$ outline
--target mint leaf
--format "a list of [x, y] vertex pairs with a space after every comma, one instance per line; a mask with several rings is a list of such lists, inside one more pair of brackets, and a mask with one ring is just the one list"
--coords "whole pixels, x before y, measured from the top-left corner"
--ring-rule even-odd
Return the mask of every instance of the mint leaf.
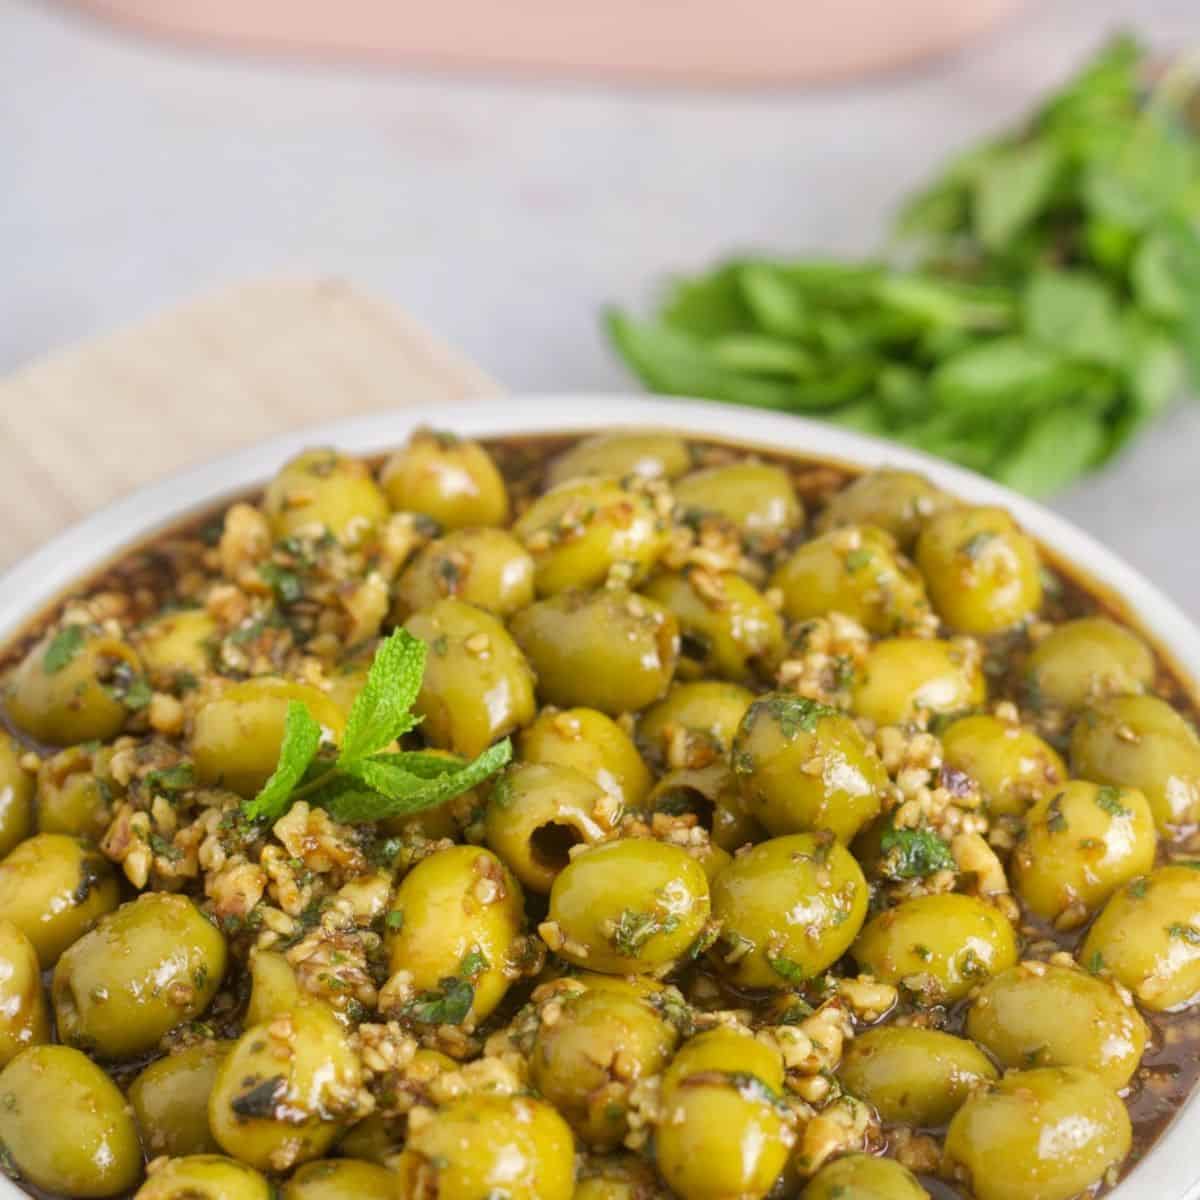
[[889, 826], [881, 836], [881, 850], [886, 860], [885, 869], [891, 877], [901, 879], [925, 877], [943, 869], [955, 870], [956, 864], [948, 845], [939, 835], [928, 829], [898, 829]]
[[64, 669], [74, 658], [82, 647], [85, 639], [84, 628], [79, 625], [69, 625], [60, 630], [51, 640], [43, 656], [42, 665], [45, 674], [55, 674]]
[[250, 819], [276, 820], [286, 811], [290, 797], [316, 756], [321, 740], [321, 727], [303, 703], [293, 700], [287, 706], [284, 735], [276, 768], [254, 800], [243, 805], [243, 814]]
[[440, 979], [438, 989], [419, 993], [404, 1006], [403, 1015], [416, 1023], [460, 1025], [467, 1017], [474, 1002], [474, 989], [471, 983], [456, 977], [448, 976]]
[[414, 727], [419, 720], [410, 713], [420, 690], [426, 654], [424, 642], [399, 628], [380, 645], [371, 664], [364, 687], [355, 700], [348, 719], [338, 763], [341, 767], [383, 750], [397, 738]]

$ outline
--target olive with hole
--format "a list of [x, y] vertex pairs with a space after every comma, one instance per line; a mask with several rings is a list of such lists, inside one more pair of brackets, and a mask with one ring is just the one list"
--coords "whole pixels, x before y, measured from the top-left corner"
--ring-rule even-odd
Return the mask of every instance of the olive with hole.
[[1131, 1123], [1124, 1102], [1093, 1073], [1077, 1068], [1040, 1068], [1007, 1073], [1004, 1078], [970, 1097], [951, 1121], [945, 1140], [945, 1168], [953, 1175], [968, 1181], [977, 1200], [1068, 1200], [1085, 1192], [1126, 1156], [1131, 1146]]
[[712, 953], [714, 962], [736, 985], [750, 987], [783, 987], [815, 978], [846, 953], [866, 918], [869, 889], [856, 860], [828, 830], [768, 839], [739, 855], [713, 882], [713, 914], [723, 928]]
[[50, 1041], [49, 1010], [42, 985], [40, 965], [35, 951], [29, 940], [17, 926], [6, 920], [0, 920], [0, 1068], [6, 1064], [25, 1048]]
[[134, 1200], [273, 1200], [276, 1191], [263, 1175], [245, 1164], [219, 1154], [197, 1153], [158, 1164], [135, 1195]]
[[395, 613], [400, 619], [446, 598], [458, 599], [505, 618], [530, 604], [534, 600], [533, 559], [512, 534], [502, 529], [482, 527], [455, 530], [423, 547], [402, 573], [395, 587]]
[[748, 812], [733, 771], [723, 763], [717, 762], [705, 767], [671, 771], [661, 776], [645, 801], [649, 814], [662, 813], [671, 816], [694, 814], [698, 824], [709, 832], [712, 845], [731, 854], [749, 843], [763, 841], [767, 835], [757, 820]]
[[699, 469], [678, 480], [673, 487], [678, 508], [686, 517], [691, 514], [716, 516], [730, 523], [742, 537], [767, 549], [779, 544], [804, 522], [804, 513], [786, 469], [751, 459]]
[[395, 1200], [397, 1193], [396, 1174], [380, 1165], [350, 1159], [340, 1158], [306, 1163], [281, 1186], [279, 1200]]
[[1059, 753], [1037, 734], [1017, 724], [983, 713], [958, 718], [943, 731], [941, 738], [945, 766], [968, 776], [977, 784], [988, 813], [994, 816], [1022, 817], [1030, 805], [1051, 791], [1060, 788], [1067, 778], [1067, 769]]
[[1136, 790], [1075, 780], [1038, 801], [1025, 817], [1025, 831], [1012, 856], [1010, 874], [1015, 890], [1027, 909], [1063, 929], [1081, 925], [1119, 886], [1153, 868], [1157, 846], [1154, 819], [1144, 795]]
[[935, 610], [947, 625], [959, 633], [987, 635], [1010, 629], [1037, 613], [1042, 604], [1042, 586], [1038, 551], [1032, 539], [1020, 531], [1007, 511], [997, 507], [963, 507], [948, 509], [929, 518], [919, 536], [914, 555]]
[[590, 476], [608, 476], [622, 478], [633, 475], [644, 479], [674, 479], [685, 473], [691, 465], [691, 457], [686, 441], [677, 435], [664, 433], [625, 432], [602, 434], [583, 439], [551, 460], [546, 471], [546, 485], [552, 487], [572, 479]]
[[1130, 630], [1107, 618], [1089, 617], [1068, 621], [1055, 627], [1033, 648], [1026, 665], [1026, 684], [1030, 701], [1036, 707], [1053, 707], [1072, 711], [1109, 696], [1143, 692], [1153, 681], [1155, 672], [1154, 656], [1146, 643]]
[[644, 708], [662, 697], [670, 685], [678, 659], [680, 639], [677, 621], [669, 610], [650, 599], [620, 589], [606, 588], [589, 592], [566, 591], [544, 599], [515, 614], [509, 624], [513, 637], [526, 655], [537, 677], [537, 693], [543, 702], [563, 707], [578, 705], [593, 708], [613, 716]]
[[209, 1128], [208, 1098], [213, 1089], [220, 1064], [234, 1042], [206, 1040], [193, 1044], [157, 1060], [142, 1070], [129, 1086], [128, 1094], [148, 1156], [154, 1158], [163, 1155], [175, 1157], [218, 1153], [220, 1149]]
[[882, 796], [891, 783], [877, 753], [851, 718], [838, 710], [792, 693], [773, 693], [757, 699], [748, 710], [736, 735], [731, 759], [747, 811], [775, 836], [826, 829], [846, 843], [881, 811]]
[[0, 862], [0, 913], [29, 939], [43, 968], [55, 965], [63, 951], [94, 926], [102, 916], [118, 907], [119, 887], [110, 864], [89, 842], [59, 834], [38, 834], [22, 842]]
[[220, 986], [226, 970], [227, 950], [224, 936], [185, 895], [149, 892], [115, 910], [65, 951], [55, 967], [52, 989], [57, 1029], [62, 1040], [109, 1059], [127, 1058], [151, 1050], [169, 1030], [204, 1013]]
[[328, 448], [305, 450], [284, 465], [268, 485], [261, 505], [276, 539], [294, 536], [315, 537], [328, 533], [351, 546], [359, 544], [391, 515], [387, 498], [365, 463]]
[[1139, 1065], [1149, 1034], [1143, 1018], [1108, 979], [1068, 966], [1034, 962], [1020, 964], [987, 981], [972, 1000], [966, 1018], [966, 1033], [1005, 1068], [1052, 1067], [1083, 1067], [1095, 1073], [1110, 1088], [1123, 1089]]
[[1017, 960], [1017, 939], [1011, 923], [995, 907], [975, 897], [954, 893], [920, 895], [903, 901], [897, 906], [878, 913], [863, 929], [851, 951], [858, 965], [881, 981], [903, 987], [923, 1006], [954, 1002], [990, 977], [1014, 965]]
[[864, 474], [831, 496], [816, 523], [820, 532], [852, 525], [872, 525], [891, 533], [901, 548], [907, 550], [916, 540], [927, 520], [956, 502], [919, 473], [898, 469], [882, 468]]
[[801, 1195], [801, 1200], [928, 1200], [929, 1194], [910, 1171], [894, 1159], [882, 1158], [853, 1152], [824, 1165], [810, 1181]]
[[445, 530], [479, 526], [502, 526], [509, 520], [510, 506], [506, 484], [489, 452], [477, 442], [443, 432], [423, 430], [413, 434], [407, 445], [391, 456], [383, 467], [380, 482], [390, 504], [395, 510], [416, 512], [432, 518]]
[[930, 715], [955, 714], [982, 705], [986, 697], [986, 685], [980, 663], [967, 647], [947, 640], [899, 637], [881, 640], [873, 644], [853, 684], [853, 711], [878, 725], [901, 724]]
[[142, 626], [135, 638], [135, 646], [150, 678], [155, 684], [170, 689], [194, 683], [211, 670], [212, 650], [220, 635], [215, 618], [204, 609], [192, 608], [167, 612]]
[[673, 683], [667, 695], [641, 713], [635, 737], [645, 756], [655, 765], [702, 767], [728, 754], [741, 719], [754, 699], [754, 693], [740, 684], [718, 680], [697, 680]]
[[7, 732], [0, 730], [0, 860], [32, 833], [35, 821], [35, 785], [33, 776], [20, 765], [21, 751], [17, 743]]
[[58, 1045], [38, 1045], [23, 1050], [0, 1071], [0, 1139], [19, 1178], [46, 1192], [81, 1198], [117, 1196], [134, 1188], [142, 1174], [143, 1155], [134, 1121], [122, 1092], [97, 1064], [74, 1048]]

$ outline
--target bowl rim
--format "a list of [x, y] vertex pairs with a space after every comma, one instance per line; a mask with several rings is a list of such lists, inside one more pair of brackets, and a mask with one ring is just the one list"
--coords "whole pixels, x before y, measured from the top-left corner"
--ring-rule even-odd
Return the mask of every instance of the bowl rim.
[[[916, 470], [950, 492], [977, 503], [1003, 505], [1055, 557], [1111, 597], [1121, 616], [1152, 639], [1195, 699], [1200, 696], [1200, 629], [1155, 585], [1088, 534], [1040, 504], [972, 472], [901, 446], [844, 428], [799, 417], [705, 401], [621, 393], [566, 392], [481, 399], [452, 405], [412, 405], [312, 425], [247, 446], [137, 489], [69, 527], [0, 574], [0, 646], [8, 643], [78, 584], [89, 579], [120, 555], [174, 526], [265, 483], [289, 457], [308, 447], [328, 444], [353, 454], [381, 453], [399, 445], [418, 427], [435, 426], [469, 437], [590, 434], [631, 429], [666, 431], [727, 442], [769, 453], [812, 458], [863, 470], [885, 465]], [[1200, 1194], [1200, 1164], [1190, 1165], [1191, 1144], [1200, 1132], [1200, 1108], [1195, 1091], [1130, 1176], [1109, 1194], [1112, 1200], [1188, 1200]], [[25, 1196], [15, 1185], [0, 1178], [0, 1198]]]

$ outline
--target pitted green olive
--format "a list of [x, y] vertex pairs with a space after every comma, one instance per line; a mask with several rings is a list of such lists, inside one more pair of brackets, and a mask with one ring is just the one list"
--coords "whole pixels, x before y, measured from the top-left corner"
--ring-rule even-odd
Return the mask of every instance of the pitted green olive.
[[1066, 1200], [1085, 1192], [1128, 1153], [1131, 1142], [1130, 1120], [1123, 1101], [1094, 1075], [1078, 1068], [1044, 1068], [1015, 1072], [968, 1099], [951, 1122], [945, 1142], [945, 1164], [952, 1173], [969, 1181], [978, 1200]]
[[546, 475], [546, 485], [552, 487], [572, 479], [589, 476], [608, 476], [622, 478], [632, 475], [648, 479], [657, 478], [674, 479], [685, 473], [692, 462], [687, 444], [680, 436], [664, 433], [625, 432], [602, 434], [584, 439], [557, 456], [550, 462]]
[[1078, 926], [1121, 885], [1153, 868], [1157, 844], [1154, 821], [1147, 801], [1140, 791], [1074, 780], [1056, 792], [1045, 795], [1026, 815], [1024, 834], [1013, 855], [1010, 872], [1017, 893], [1029, 911], [1061, 925]]
[[273, 1200], [274, 1190], [264, 1177], [249, 1166], [218, 1154], [201, 1153], [172, 1159], [157, 1165], [133, 1200]]
[[37, 778], [37, 824], [39, 832], [64, 834], [99, 841], [111, 822], [115, 787], [106, 767], [112, 753], [107, 747], [96, 750], [83, 746], [71, 746], [42, 761]]
[[709, 917], [709, 885], [701, 864], [682, 847], [645, 838], [628, 838], [602, 844], [575, 857], [555, 879], [550, 895], [549, 928], [543, 931], [553, 950], [566, 960], [593, 971], [616, 974], [634, 974], [654, 971], [679, 959], [693, 946]]
[[1022, 816], [1032, 803], [1060, 787], [1067, 779], [1066, 767], [1058, 753], [1044, 740], [1029, 730], [989, 715], [978, 714], [957, 719], [942, 734], [943, 760], [946, 766], [964, 773], [978, 785], [988, 812], [996, 816]]
[[862, 624], [868, 631], [878, 634], [896, 633], [928, 617], [929, 607], [923, 580], [912, 564], [898, 554], [892, 536], [872, 526], [853, 526], [828, 533], [800, 546], [776, 571], [770, 582], [783, 593], [783, 613], [789, 620], [802, 621], [839, 612]]
[[639, 807], [652, 786], [652, 777], [630, 737], [607, 715], [589, 708], [574, 708], [565, 710], [545, 709], [518, 737], [519, 757], [525, 761], [560, 765], [572, 768], [599, 786], [625, 808]]
[[333, 741], [339, 740], [345, 724], [344, 712], [328, 694], [311, 685], [275, 677], [263, 676], [234, 684], [203, 704], [196, 713], [191, 736], [191, 748], [196, 776], [201, 783], [225, 787], [247, 798], [255, 796], [270, 776], [279, 760], [289, 702], [303, 703]]
[[43, 1044], [51, 1040], [48, 1007], [42, 986], [38, 958], [29, 940], [17, 926], [6, 920], [0, 920], [0, 1068], [5, 1065], [26, 1047]]
[[903, 986], [924, 1005], [956, 1001], [985, 980], [1017, 963], [1017, 940], [1011, 924], [996, 908], [975, 897], [952, 893], [917, 896], [878, 914], [864, 927], [851, 952], [859, 965], [884, 982]]
[[666, 696], [643, 712], [637, 726], [637, 742], [652, 763], [701, 767], [728, 754], [739, 724], [755, 695], [750, 690], [736, 683], [713, 680], [674, 683]]
[[445, 599], [410, 617], [405, 624], [407, 631], [425, 642], [428, 649], [423, 679], [415, 710], [424, 717], [422, 731], [433, 744], [472, 759], [499, 738], [532, 721], [535, 710], [532, 673], [526, 659], [503, 624], [494, 615], [458, 600]]
[[89, 843], [63, 835], [41, 833], [19, 844], [0, 864], [0, 913], [30, 940], [44, 969], [55, 964], [64, 950], [95, 925], [102, 916], [118, 907], [119, 889], [110, 864]]
[[366, 1162], [343, 1158], [317, 1161], [303, 1165], [280, 1189], [280, 1200], [395, 1200], [397, 1193], [397, 1176], [382, 1166]]
[[0, 1071], [0, 1139], [22, 1179], [47, 1192], [82, 1198], [117, 1196], [135, 1187], [142, 1173], [142, 1154], [135, 1125], [121, 1092], [110, 1078], [80, 1051], [60, 1045], [41, 1045], [24, 1049]]
[[817, 527], [822, 532], [850, 525], [873, 525], [892, 534], [902, 549], [906, 549], [914, 543], [929, 518], [954, 504], [954, 500], [919, 473], [882, 467], [863, 475], [832, 496], [818, 518]]
[[396, 584], [397, 614], [402, 617], [429, 607], [442, 598], [458, 599], [503, 617], [507, 616], [530, 604], [534, 600], [533, 559], [516, 538], [506, 530], [485, 527], [455, 530], [424, 547], [405, 570]]
[[121, 731], [130, 710], [125, 701], [141, 675], [142, 667], [137, 654], [127, 642], [90, 626], [68, 625], [40, 640], [25, 656], [10, 679], [5, 700], [8, 715], [19, 729], [43, 743], [59, 746], [113, 738]]
[[881, 795], [890, 783], [876, 752], [851, 719], [840, 711], [790, 693], [773, 693], [756, 700], [747, 711], [734, 742], [732, 762], [747, 811], [774, 835], [829, 829], [845, 843], [881, 811]]
[[454, 1101], [411, 1129], [405, 1150], [396, 1162], [401, 1200], [420, 1200], [432, 1196], [466, 1200], [488, 1200], [501, 1195], [507, 1200], [571, 1200], [574, 1188], [574, 1142], [569, 1126], [551, 1106], [530, 1097], [477, 1094]]
[[928, 1200], [929, 1194], [909, 1171], [896, 1160], [855, 1153], [839, 1157], [822, 1168], [810, 1181], [801, 1195], [801, 1200]]
[[968, 648], [951, 641], [903, 637], [882, 640], [873, 645], [853, 690], [853, 711], [879, 725], [900, 724], [928, 714], [952, 714], [981, 705], [986, 697], [986, 686], [980, 664]]
[[523, 923], [523, 894], [519, 883], [501, 861], [487, 849], [462, 844], [440, 850], [419, 862], [405, 877], [397, 891], [387, 920], [390, 971], [407, 970], [419, 997], [409, 1014], [415, 1021], [438, 1009], [433, 993], [447, 993], [447, 982], [470, 985], [470, 1008], [458, 1019], [475, 1023], [489, 1015], [502, 998], [511, 980], [507, 968]]
[[781, 467], [749, 460], [705, 468], [692, 472], [676, 482], [674, 492], [678, 507], [683, 513], [712, 514], [730, 522], [743, 537], [766, 546], [776, 545], [804, 522], [804, 513], [787, 472]]
[[499, 526], [507, 523], [510, 509], [506, 485], [491, 456], [479, 443], [441, 432], [421, 431], [414, 434], [407, 445], [388, 460], [381, 473], [381, 484], [393, 508], [425, 514], [447, 530], [478, 526]]
[[679, 675], [685, 679], [712, 674], [739, 682], [751, 680], [760, 671], [769, 670], [783, 647], [783, 630], [779, 615], [764, 596], [740, 575], [688, 568], [681, 572], [660, 573], [645, 587], [645, 594], [674, 613], [680, 629]]
[[946, 510], [930, 518], [918, 538], [915, 556], [935, 609], [950, 628], [969, 634], [992, 634], [1012, 627], [1034, 615], [1041, 607], [1042, 589], [1038, 551], [1033, 541], [1019, 530], [1006, 510], [994, 507], [966, 507]]
[[1072, 711], [1109, 696], [1141, 692], [1153, 682], [1155, 670], [1154, 656], [1148, 646], [1132, 631], [1106, 618], [1092, 617], [1069, 621], [1056, 627], [1033, 648], [1026, 666], [1026, 679], [1031, 701], [1038, 707], [1045, 705]]
[[911, 1026], [887, 1025], [866, 1030], [847, 1045], [838, 1075], [844, 1087], [856, 1097], [870, 1103], [885, 1122], [924, 1127], [938, 1126], [948, 1121], [979, 1082], [997, 1079], [998, 1073], [986, 1055], [970, 1041], [938, 1030]]
[[220, 1149], [210, 1131], [208, 1117], [208, 1098], [214, 1087], [219, 1065], [232, 1046], [232, 1042], [202, 1041], [151, 1063], [137, 1076], [129, 1087], [128, 1093], [148, 1157], [216, 1154]]
[[8, 732], [0, 731], [0, 860], [32, 833], [34, 824], [34, 797], [35, 787], [33, 777], [20, 765], [21, 751]]
[[1075, 968], [1033, 961], [1015, 966], [985, 983], [970, 1004], [965, 1031], [1005, 1068], [1054, 1067], [1085, 1067], [1100, 1077], [1113, 1090], [1125, 1087], [1140, 1063], [1147, 1039], [1147, 1025], [1134, 1007], [1125, 1001], [1111, 982]]
[[1107, 970], [1132, 993], [1142, 1006], [1153, 1011], [1168, 1011], [1191, 1004], [1200, 994], [1200, 863], [1179, 863], [1158, 868], [1115, 892], [1092, 925], [1079, 952], [1080, 962], [1092, 971]]
[[1072, 733], [1070, 755], [1072, 771], [1080, 777], [1116, 786], [1136, 788], [1147, 797], [1159, 829], [1175, 825], [1188, 825], [1200, 820], [1200, 741], [1191, 725], [1165, 701], [1155, 696], [1122, 696], [1103, 701], [1081, 713]]
[[280, 1014], [290, 1011], [304, 997], [291, 965], [281, 952], [256, 948], [251, 954], [247, 963], [251, 984], [251, 990], [245, 1020], [247, 1026], [261, 1024]]
[[699, 824], [709, 831], [713, 845], [731, 854], [748, 843], [764, 840], [766, 834], [761, 825], [747, 811], [733, 772], [720, 761], [706, 767], [671, 771], [661, 777], [645, 800], [648, 812], [661, 812], [676, 816], [685, 813], [694, 813]]
[[674, 1087], [689, 1078], [714, 1072], [752, 1076], [772, 1091], [778, 1092], [784, 1087], [784, 1066], [779, 1052], [766, 1042], [759, 1040], [743, 1029], [724, 1026], [718, 1026], [693, 1036], [679, 1048], [663, 1081], [664, 1087]]
[[386, 496], [362, 461], [326, 448], [303, 451], [284, 465], [267, 487], [263, 499], [263, 508], [275, 537], [320, 535], [324, 530], [350, 545], [356, 545], [388, 518], [390, 512]]
[[207, 1105], [212, 1135], [226, 1153], [260, 1170], [280, 1171], [321, 1156], [359, 1111], [362, 1067], [349, 1035], [327, 1005], [312, 999], [262, 1025], [249, 1027], [222, 1061]]
[[205, 609], [178, 609], [156, 617], [138, 631], [135, 641], [136, 648], [151, 680], [168, 689], [179, 686], [186, 681], [199, 679], [211, 669], [212, 647], [219, 636], [216, 620]]
[[564, 707], [583, 705], [612, 715], [639, 710], [661, 698], [670, 684], [679, 654], [679, 630], [674, 614], [653, 600], [619, 589], [607, 588], [589, 592], [564, 591], [532, 605], [513, 616], [510, 630], [536, 673], [538, 695], [543, 702]]
[[630, 1154], [607, 1154], [587, 1161], [582, 1169], [588, 1172], [577, 1184], [571, 1200], [658, 1200], [660, 1187], [654, 1167], [644, 1159]]
[[165, 893], [147, 893], [117, 909], [62, 953], [54, 972], [53, 991], [57, 1030], [63, 1040], [107, 1058], [125, 1058], [151, 1050], [168, 1030], [204, 1012], [224, 978], [227, 956], [224, 935], [184, 896]]
[[781, 987], [811, 979], [832, 965], [850, 946], [867, 916], [868, 888], [857, 862], [829, 831], [773, 838], [739, 855], [713, 882], [713, 914], [722, 924], [722, 933], [713, 951], [715, 961], [736, 984], [751, 987]]
[[577, 844], [596, 844], [613, 834], [616, 805], [598, 785], [571, 768], [555, 764], [522, 762], [511, 765], [492, 787], [485, 818], [485, 834], [488, 845], [527, 888], [538, 893], [548, 893], [556, 876], [569, 863], [569, 850]]

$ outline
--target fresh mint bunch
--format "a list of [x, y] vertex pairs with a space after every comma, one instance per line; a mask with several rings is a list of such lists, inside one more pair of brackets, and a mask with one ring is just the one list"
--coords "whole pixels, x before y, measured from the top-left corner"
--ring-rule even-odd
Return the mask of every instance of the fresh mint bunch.
[[350, 823], [367, 823], [420, 812], [461, 795], [490, 777], [511, 759], [511, 742], [504, 738], [470, 762], [424, 752], [389, 751], [397, 739], [417, 726], [420, 719], [412, 710], [420, 690], [426, 655], [425, 643], [400, 629], [379, 645], [363, 688], [352, 707], [337, 756], [322, 754], [322, 729], [303, 702], [289, 701], [277, 767], [255, 798], [242, 805], [248, 819], [275, 821], [299, 798], [326, 809], [337, 820]]

